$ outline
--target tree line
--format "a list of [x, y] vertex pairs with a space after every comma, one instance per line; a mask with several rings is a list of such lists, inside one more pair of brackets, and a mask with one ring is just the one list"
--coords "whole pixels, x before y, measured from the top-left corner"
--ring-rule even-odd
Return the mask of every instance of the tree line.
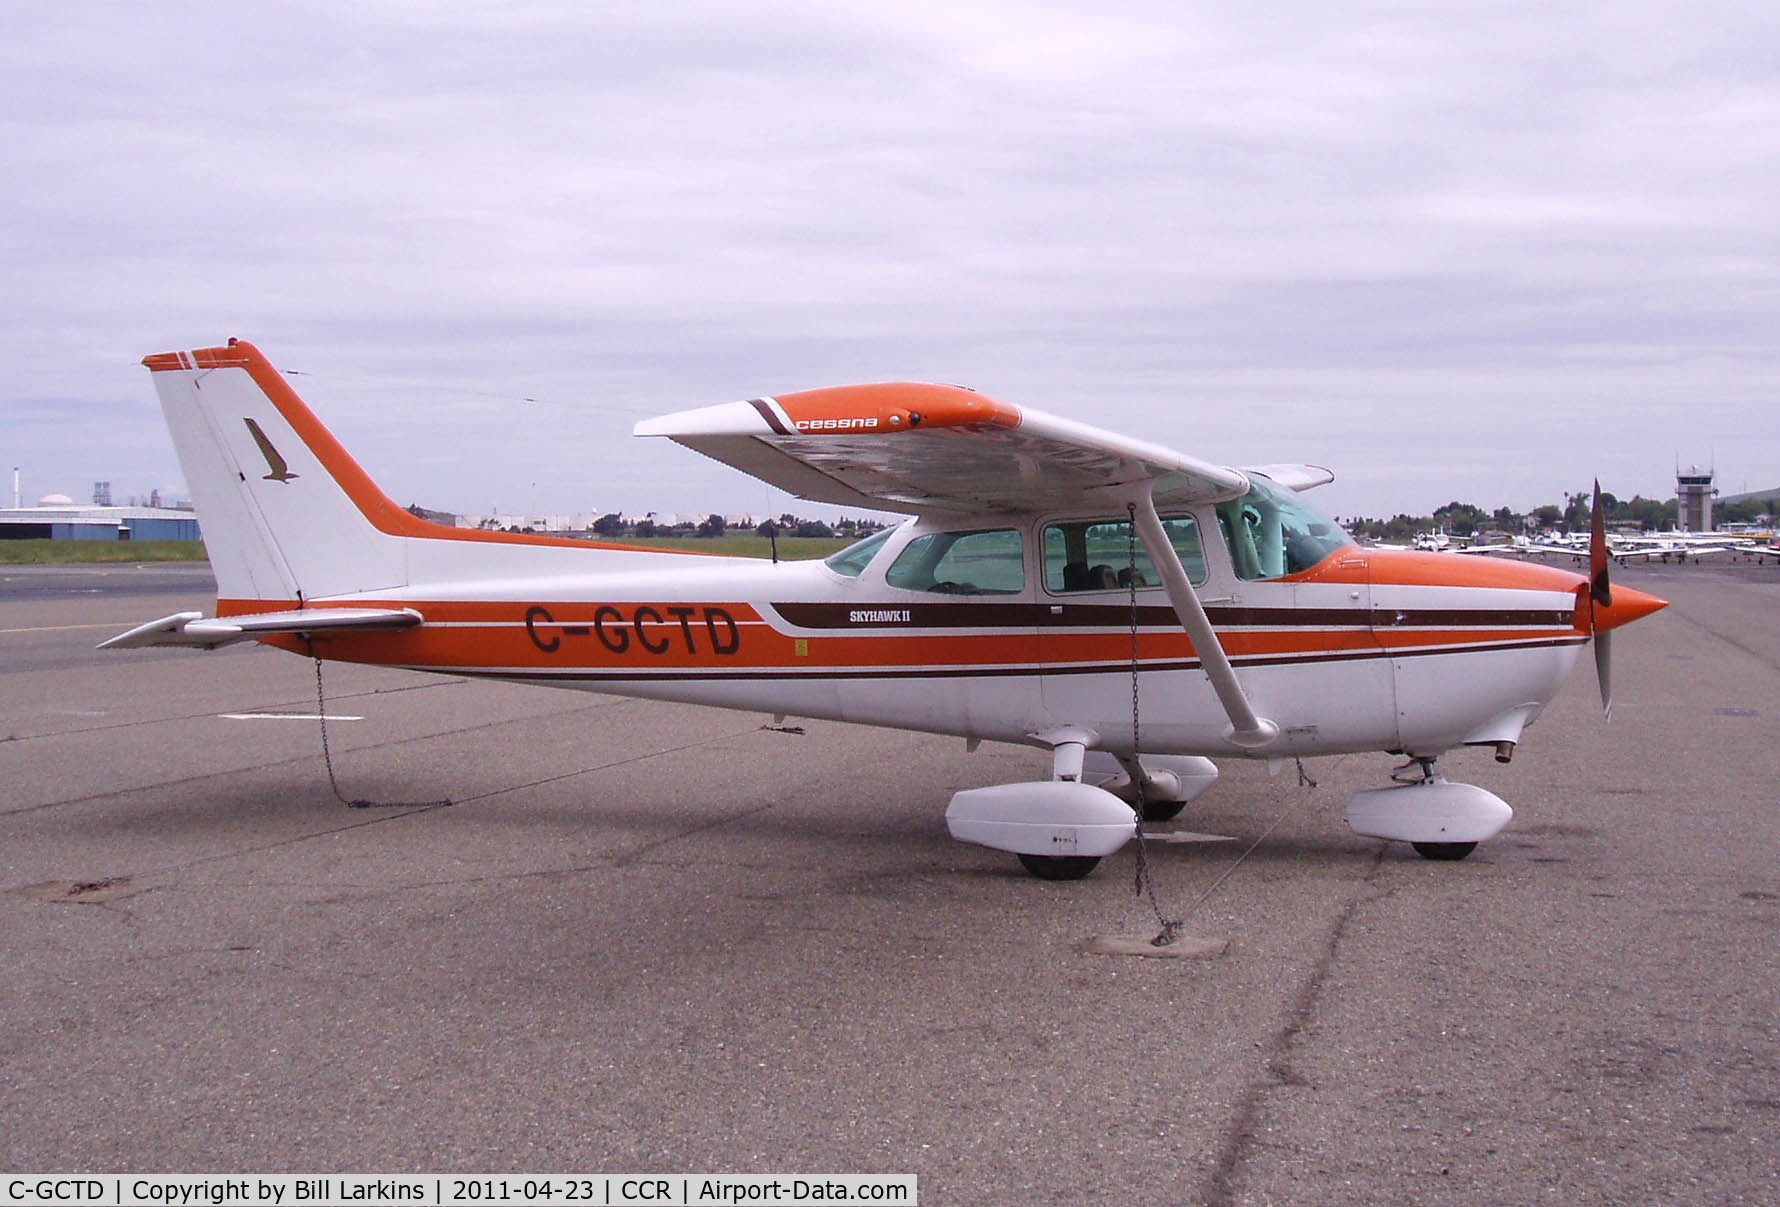
[[[1545, 504], [1522, 513], [1505, 506], [1489, 511], [1476, 505], [1454, 500], [1425, 515], [1398, 514], [1387, 519], [1364, 517], [1337, 517], [1355, 537], [1391, 542], [1409, 542], [1421, 533], [1437, 530], [1465, 538], [1494, 533], [1510, 536], [1547, 530], [1586, 531], [1591, 523], [1592, 491], [1566, 492], [1563, 505]], [[628, 523], [617, 513], [604, 514], [593, 522], [592, 533], [605, 539], [665, 537], [720, 537], [733, 530], [720, 514], [713, 513], [701, 522], [682, 521], [667, 525], [648, 518]], [[761, 536], [857, 539], [888, 526], [883, 520], [841, 518], [832, 524], [786, 513], [747, 530]], [[1644, 531], [1667, 531], [1678, 526], [1678, 501], [1634, 497], [1624, 501], [1605, 491], [1601, 492], [1606, 522], [1611, 526], [1636, 526]], [[1751, 500], [1714, 505], [1715, 524], [1765, 521], [1774, 526], [1779, 500]], [[453, 517], [412, 505], [409, 512], [447, 524]]]
[[[646, 518], [627, 524], [618, 513], [609, 513], [594, 520], [592, 533], [608, 539], [631, 537], [720, 537], [732, 530], [722, 515], [714, 513], [701, 522], [682, 521], [674, 524], [662, 524]], [[809, 538], [840, 538], [856, 539], [887, 526], [878, 520], [841, 518], [833, 524], [799, 517], [786, 513], [774, 519], [767, 519], [748, 531], [765, 537], [778, 536]]]
[[[1593, 491], [1566, 492], [1563, 505], [1545, 504], [1523, 513], [1504, 506], [1490, 511], [1473, 504], [1453, 501], [1436, 509], [1431, 515], [1416, 516], [1400, 513], [1388, 519], [1349, 517], [1344, 524], [1355, 536], [1394, 542], [1411, 540], [1419, 533], [1436, 530], [1465, 538], [1495, 531], [1509, 536], [1546, 530], [1586, 531], [1591, 523]], [[1635, 496], [1625, 501], [1604, 490], [1601, 496], [1606, 523], [1611, 526], [1636, 526], [1645, 531], [1669, 530], [1678, 527], [1678, 503], [1675, 499], [1659, 500]], [[1775, 501], [1748, 501], [1714, 505], [1714, 523], [1773, 521]]]

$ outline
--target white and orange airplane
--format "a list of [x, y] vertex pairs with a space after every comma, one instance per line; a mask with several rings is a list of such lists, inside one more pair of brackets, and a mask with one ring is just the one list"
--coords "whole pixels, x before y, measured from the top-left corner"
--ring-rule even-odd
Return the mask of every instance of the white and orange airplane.
[[1513, 811], [1489, 791], [1436, 776], [1435, 759], [1459, 745], [1490, 745], [1503, 762], [1592, 641], [1605, 705], [1609, 631], [1665, 605], [1653, 596], [1609, 585], [1598, 519], [1590, 578], [1539, 565], [1361, 548], [1299, 496], [1334, 475], [1311, 465], [1229, 468], [952, 386], [897, 383], [820, 389], [687, 411], [637, 424], [636, 435], [666, 437], [808, 500], [910, 513], [914, 517], [821, 561], [776, 563], [434, 526], [383, 495], [255, 347], [232, 339], [226, 346], [146, 357], [200, 518], [219, 593], [214, 616], [179, 612], [112, 638], [105, 647], [215, 646], [253, 639], [307, 656], [589, 690], [1032, 745], [1054, 752], [1050, 780], [959, 791], [946, 812], [953, 836], [1011, 852], [1043, 878], [1078, 878], [1133, 836], [1138, 819], [1169, 818], [1217, 776], [1212, 757], [1276, 760], [1375, 750], [1407, 757], [1408, 781], [1356, 794], [1346, 816], [1356, 833], [1409, 842], [1428, 858], [1460, 859], [1507, 824]]

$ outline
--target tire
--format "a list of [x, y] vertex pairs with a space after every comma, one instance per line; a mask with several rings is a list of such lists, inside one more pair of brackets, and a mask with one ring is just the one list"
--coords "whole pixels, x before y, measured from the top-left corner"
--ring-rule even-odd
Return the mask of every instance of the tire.
[[1020, 854], [1018, 858], [1028, 872], [1039, 879], [1051, 881], [1067, 881], [1080, 879], [1088, 875], [1100, 861], [1100, 856], [1051, 856]]
[[1414, 842], [1412, 847], [1425, 859], [1440, 861], [1456, 861], [1465, 859], [1477, 848], [1478, 842]]
[[1145, 801], [1142, 812], [1142, 821], [1147, 822], [1166, 822], [1174, 819], [1182, 812], [1188, 802], [1162, 800], [1160, 801]]

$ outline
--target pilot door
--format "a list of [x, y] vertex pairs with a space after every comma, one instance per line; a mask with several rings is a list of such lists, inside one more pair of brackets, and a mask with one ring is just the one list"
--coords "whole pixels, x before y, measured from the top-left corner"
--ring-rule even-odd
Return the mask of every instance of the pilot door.
[[1332, 522], [1310, 510], [1295, 494], [1256, 477], [1249, 495], [1211, 508], [1218, 529], [1208, 592], [1207, 610], [1256, 712], [1280, 725], [1280, 739], [1259, 753], [1268, 756], [1342, 750], [1375, 750], [1397, 744], [1397, 714], [1392, 664], [1374, 629], [1371, 586], [1366, 555]]

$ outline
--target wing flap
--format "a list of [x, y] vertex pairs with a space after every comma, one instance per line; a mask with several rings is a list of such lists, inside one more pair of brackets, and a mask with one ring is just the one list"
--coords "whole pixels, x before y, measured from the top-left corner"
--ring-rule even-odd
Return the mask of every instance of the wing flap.
[[1012, 511], [1079, 504], [1084, 496], [1144, 482], [1152, 484], [1156, 503], [1166, 506], [1236, 497], [1249, 487], [1242, 471], [1204, 462], [1168, 448], [1034, 410], [1013, 407], [964, 388], [917, 383], [882, 383], [815, 390], [680, 412], [636, 424], [634, 435], [666, 437], [807, 500], [906, 512], [923, 510]]
[[208, 649], [270, 635], [409, 628], [423, 623], [422, 615], [413, 609], [341, 607], [308, 609], [224, 617], [205, 617], [201, 612], [182, 612], [148, 622], [101, 643], [97, 648], [104, 649], [168, 646]]

